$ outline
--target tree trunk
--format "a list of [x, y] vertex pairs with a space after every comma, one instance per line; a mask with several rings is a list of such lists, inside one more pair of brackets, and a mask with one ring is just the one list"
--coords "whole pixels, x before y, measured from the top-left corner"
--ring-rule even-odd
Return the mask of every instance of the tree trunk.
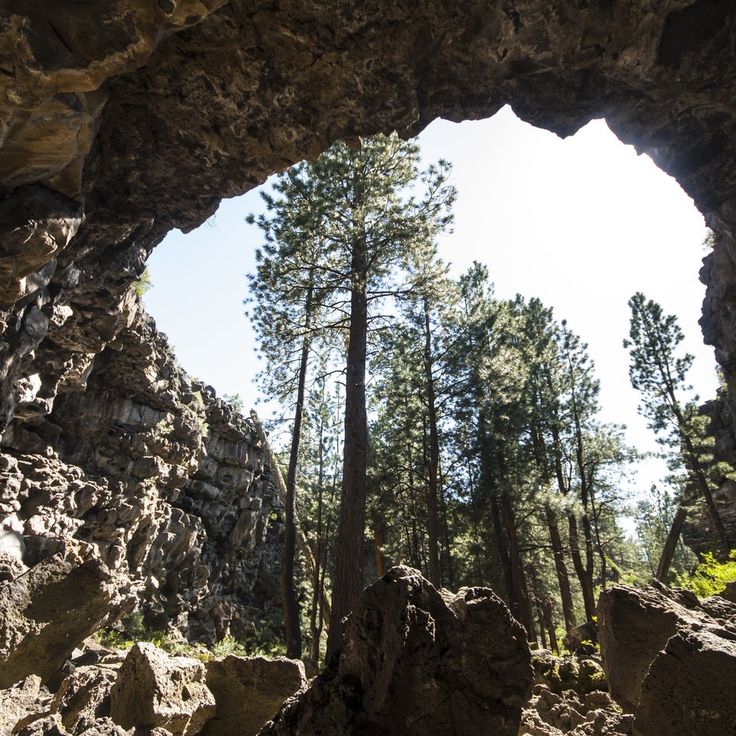
[[368, 309], [367, 290], [367, 256], [364, 242], [358, 238], [353, 242], [352, 261], [350, 324], [346, 366], [346, 383], [342, 493], [337, 541], [335, 552], [332, 611], [327, 647], [327, 665], [334, 664], [342, 646], [343, 620], [357, 604], [363, 585], [363, 573], [368, 433], [367, 429], [365, 377], [366, 367]]
[[439, 441], [437, 412], [434, 386], [431, 337], [430, 312], [427, 297], [424, 297], [424, 364], [429, 425], [429, 444], [427, 520], [429, 569], [429, 580], [438, 588], [441, 584], [441, 579], [438, 508], [439, 486], [438, 480], [439, 458]]
[[555, 626], [554, 624], [552, 600], [546, 597], [540, 604], [544, 620], [544, 626], [546, 627], [550, 643], [550, 649], [555, 653], [559, 653], [559, 645], [557, 640]]
[[580, 584], [583, 598], [586, 620], [591, 620], [595, 613], [595, 604], [592, 580], [583, 564], [580, 552], [577, 520], [573, 512], [569, 511], [567, 516], [568, 520], [570, 549], [574, 568]]
[[[285, 516], [285, 539], [282, 560], [281, 587], [283, 601], [284, 621], [286, 636], [286, 656], [293, 659], [301, 658], [301, 633], [299, 619], [299, 611], [295, 581], [296, 523], [296, 481], [303, 414], [306, 376], [308, 367], [309, 345], [308, 337], [303, 337], [298, 378], [296, 405], [286, 485]], [[308, 331], [312, 297], [312, 289], [311, 284], [306, 294], [305, 309], [305, 327]]]
[[536, 640], [529, 593], [519, 543], [514, 514], [508, 493], [503, 492], [500, 499], [501, 514], [508, 539], [512, 587], [518, 607], [519, 620], [526, 628], [528, 642]]
[[576, 624], [574, 606], [569, 578], [559, 526], [556, 512], [548, 503], [545, 507], [545, 515], [550, 538], [561, 600], [566, 631], [569, 632]]
[[676, 548], [687, 514], [686, 508], [681, 506], [676, 513], [662, 551], [655, 577], [661, 582], [666, 584], [668, 574]]
[[440, 567], [445, 573], [443, 583], [451, 590], [455, 590], [456, 586], [455, 583], [454, 568], [451, 549], [451, 543], [450, 534], [447, 511], [447, 504], [445, 496], [442, 490], [444, 487], [444, 479], [442, 478], [439, 485], [440, 491], [440, 502], [443, 531], [443, 542], [445, 550], [445, 565]]
[[374, 552], [376, 571], [377, 578], [383, 577], [385, 573], [385, 564], [383, 552], [384, 538], [383, 523], [378, 512], [374, 511], [372, 520], [373, 530]]
[[[251, 409], [250, 414], [251, 419], [254, 423], [255, 429], [265, 455], [265, 460], [272, 470], [273, 474], [273, 481], [280, 502], [286, 505], [286, 485], [282, 476], [278, 462], [271, 449], [267, 438], [256, 412]], [[298, 546], [302, 553], [309, 575], [313, 574], [315, 563], [313, 553], [305, 534], [298, 524], [298, 519], [295, 519], [296, 532]], [[321, 590], [322, 601], [321, 606], [324, 613], [323, 621], [327, 623], [331, 614], [331, 608], [323, 582]], [[325, 566], [323, 561], [323, 571]]]
[[[318, 476], [318, 487], [316, 527], [315, 563], [312, 578], [313, 595], [310, 613], [310, 630], [311, 642], [309, 660], [313, 668], [317, 671], [319, 664], [319, 648], [322, 626], [320, 617], [322, 590], [321, 584], [322, 580], [323, 534], [323, 508], [324, 486], [324, 422], [321, 418], [319, 427]], [[324, 402], [324, 383], [322, 398]]]

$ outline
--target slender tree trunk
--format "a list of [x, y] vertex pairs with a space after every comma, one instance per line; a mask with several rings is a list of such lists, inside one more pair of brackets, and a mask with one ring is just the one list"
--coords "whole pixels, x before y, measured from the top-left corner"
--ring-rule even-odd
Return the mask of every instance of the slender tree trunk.
[[335, 663], [342, 645], [343, 620], [357, 604], [363, 585], [363, 572], [368, 432], [367, 427], [365, 378], [366, 368], [368, 310], [367, 287], [367, 255], [364, 242], [357, 237], [353, 244], [351, 268], [352, 272], [350, 322], [346, 369], [345, 427], [342, 488], [339, 525], [335, 555], [335, 571], [333, 583], [333, 603], [327, 647], [327, 661], [330, 666]]
[[[409, 438], [405, 446], [407, 457], [407, 474], [408, 492], [411, 510], [410, 517], [411, 538], [410, 545], [410, 556], [411, 564], [416, 568], [423, 569], [419, 537], [419, 533], [417, 519], [417, 503], [414, 473], [414, 461], [411, 442]], [[407, 427], [406, 432], [407, 438], [410, 437], [411, 428]]]
[[540, 600], [536, 596], [535, 592], [535, 605], [537, 613], [537, 618], [539, 626], [540, 636], [542, 646], [545, 650], [548, 648], [547, 637], [545, 623], [541, 604]]
[[442, 584], [447, 586], [452, 590], [456, 589], [455, 583], [454, 568], [451, 550], [451, 543], [447, 509], [447, 502], [444, 494], [442, 490], [444, 487], [444, 478], [441, 478], [439, 487], [440, 491], [440, 502], [443, 531], [443, 542], [445, 550], [445, 556], [446, 564], [441, 566], [441, 570], [446, 573], [443, 578]]
[[569, 578], [559, 526], [557, 515], [553, 508], [548, 503], [545, 507], [545, 515], [550, 538], [561, 600], [566, 631], [569, 632], [576, 624], [574, 606]]
[[655, 576], [657, 580], [666, 584], [667, 580], [668, 574], [687, 514], [687, 510], [681, 506], [677, 510], [663, 548]]
[[718, 510], [709, 484], [703, 468], [690, 436], [684, 431], [684, 420], [678, 406], [677, 417], [681, 436], [686, 448], [686, 466], [700, 491], [705, 501], [710, 516], [720, 540], [721, 546], [724, 552], [729, 553], [731, 546], [729, 536]]
[[[323, 538], [323, 508], [324, 486], [324, 422], [321, 418], [319, 428], [318, 477], [318, 489], [316, 523], [316, 538], [315, 563], [312, 578], [313, 595], [310, 613], [310, 628], [311, 642], [309, 658], [312, 667], [316, 670], [319, 664], [319, 648], [322, 626], [319, 616], [322, 590], [321, 583], [322, 578]], [[323, 385], [322, 401], [324, 402], [324, 383]]]
[[592, 516], [592, 522], [595, 539], [596, 550], [600, 559], [601, 571], [600, 575], [601, 581], [601, 588], [605, 590], [607, 583], [607, 561], [604, 546], [601, 539], [599, 519], [600, 515], [600, 510], [596, 512], [595, 496], [591, 487], [591, 493], [590, 497]]
[[514, 579], [510, 554], [502, 520], [499, 501], [496, 494], [492, 493], [490, 500], [490, 510], [497, 550], [503, 573], [506, 590], [506, 597], [512, 612], [517, 619], [521, 622], [521, 614], [519, 602], [516, 596], [515, 591]]
[[570, 550], [574, 568], [580, 585], [583, 598], [586, 620], [590, 620], [595, 614], [595, 604], [592, 580], [583, 564], [580, 552], [578, 525], [574, 512], [570, 511], [567, 516], [568, 520]]
[[551, 599], [545, 598], [540, 604], [544, 620], [544, 627], [546, 627], [550, 643], [550, 649], [555, 653], [559, 653], [559, 645], [557, 640], [553, 614], [553, 608]]
[[527, 637], [529, 641], [535, 641], [535, 632], [526, 577], [521, 554], [514, 513], [508, 493], [504, 492], [500, 498], [501, 513], [509, 545], [509, 553], [513, 591], [518, 605], [520, 620], [527, 630]]
[[[281, 587], [286, 635], [286, 656], [293, 659], [301, 658], [301, 633], [299, 621], [299, 611], [295, 582], [296, 524], [296, 481], [304, 406], [305, 384], [308, 365], [309, 347], [308, 337], [303, 337], [298, 378], [296, 405], [289, 461], [286, 483], [285, 522], [285, 539], [282, 560]], [[305, 304], [305, 329], [309, 328], [312, 297], [311, 274], [310, 275], [310, 286], [307, 292]]]
[[384, 538], [383, 523], [377, 511], [374, 511], [372, 522], [373, 530], [374, 552], [376, 571], [377, 578], [381, 578], [385, 573], [385, 564], [383, 552], [383, 547], [385, 542]]
[[424, 314], [424, 365], [429, 425], [428, 499], [427, 519], [429, 570], [429, 580], [438, 588], [441, 584], [441, 577], [438, 510], [439, 484], [438, 480], [439, 458], [439, 439], [437, 411], [434, 386], [432, 352], [429, 300], [425, 297], [423, 302]]

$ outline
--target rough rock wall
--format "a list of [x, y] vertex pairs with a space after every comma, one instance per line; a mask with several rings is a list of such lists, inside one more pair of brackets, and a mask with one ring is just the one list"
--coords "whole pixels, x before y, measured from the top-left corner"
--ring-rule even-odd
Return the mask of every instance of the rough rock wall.
[[[701, 411], [710, 419], [709, 430], [715, 441], [713, 455], [716, 462], [723, 464], [724, 470], [736, 467], [736, 406], [727, 391], [719, 390], [717, 397], [701, 406]], [[683, 541], [696, 553], [719, 551], [721, 547], [720, 539], [703, 499], [698, 497], [689, 508], [688, 513], [683, 529]], [[736, 540], [736, 481], [722, 474], [713, 495], [720, 516], [731, 540]]]
[[[164, 337], [156, 332], [154, 324], [133, 297], [125, 303], [125, 327], [100, 354], [87, 353], [88, 366], [75, 372], [75, 385], [57, 398], [49, 415], [14, 423], [5, 435], [6, 450], [0, 457], [0, 509], [8, 538], [18, 540], [15, 558], [30, 566], [58, 550], [60, 540], [74, 538], [90, 544], [115, 577], [118, 595], [111, 608], [114, 615], [138, 603], [154, 626], [174, 625], [193, 638], [212, 640], [230, 633], [241, 636], [279, 600], [276, 581], [281, 535], [281, 508], [255, 427], [214, 397], [213, 389], [189, 378], [176, 364]], [[37, 396], [27, 411], [45, 399]], [[52, 351], [49, 363], [59, 356]]]
[[[709, 287], [702, 320], [706, 339], [717, 347], [732, 389], [736, 388], [736, 142], [736, 6], [720, 0], [518, 0], [322, 1], [130, 0], [40, 2], [8, 0], [0, 11], [0, 407], [6, 515], [16, 515], [27, 534], [104, 534], [99, 548], [117, 567], [133, 569], [157, 608], [168, 610], [180, 597], [221, 585], [229, 592], [238, 573], [212, 562], [236, 512], [223, 510], [224, 524], [209, 517], [195, 480], [212, 485], [213, 464], [247, 470], [231, 457], [200, 459], [192, 398], [198, 391], [183, 378], [180, 399], [169, 398], [159, 362], [135, 371], [147, 343], [158, 345], [150, 324], [131, 307], [130, 285], [142, 272], [146, 257], [170, 228], [193, 229], [214, 211], [222, 197], [237, 195], [301, 158], [315, 156], [336, 139], [394, 129], [411, 136], [438, 116], [456, 120], [489, 117], [507, 102], [529, 122], [568, 136], [593, 117], [605, 116], [613, 131], [679, 179], [718, 236], [703, 273]], [[221, 409], [205, 400], [204, 415], [215, 436], [247, 446], [247, 432], [214, 417]], [[167, 582], [164, 567], [179, 571]]]

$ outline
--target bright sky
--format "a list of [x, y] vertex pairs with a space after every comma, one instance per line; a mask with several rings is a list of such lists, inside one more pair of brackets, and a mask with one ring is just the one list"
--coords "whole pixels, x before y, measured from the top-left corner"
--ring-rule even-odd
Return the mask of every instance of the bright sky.
[[[686, 336], [685, 348], [697, 358], [689, 378], [703, 399], [715, 395], [716, 382], [712, 349], [703, 345], [698, 323], [704, 290], [697, 277], [705, 251], [702, 245], [706, 232], [703, 219], [676, 181], [659, 170], [650, 159], [618, 141], [603, 121], [594, 121], [566, 141], [518, 120], [508, 107], [489, 120], [456, 124], [437, 120], [418, 138], [426, 163], [443, 158], [453, 163], [452, 181], [458, 189], [454, 233], [443, 238], [439, 253], [459, 276], [475, 259], [487, 263], [499, 297], [537, 296], [588, 343], [600, 378], [604, 419], [628, 425], [628, 441], [643, 450], [656, 450], [651, 434], [636, 412], [638, 397], [628, 382], [628, 356], [621, 343], [628, 333], [628, 299], [636, 290], [661, 303], [666, 313], [675, 313]], [[260, 398], [253, 379], [259, 365], [255, 357], [253, 336], [243, 312], [247, 272], [254, 270], [254, 250], [261, 242], [260, 230], [243, 222], [246, 214], [262, 210], [258, 190], [223, 203], [215, 217], [190, 235], [172, 232], [150, 257], [149, 268], [154, 286], [145, 297], [146, 306], [173, 345], [182, 367], [216, 388], [218, 395], [240, 393], [248, 410]], [[649, 462], [641, 468], [637, 487], [644, 491], [663, 471], [662, 466]]]

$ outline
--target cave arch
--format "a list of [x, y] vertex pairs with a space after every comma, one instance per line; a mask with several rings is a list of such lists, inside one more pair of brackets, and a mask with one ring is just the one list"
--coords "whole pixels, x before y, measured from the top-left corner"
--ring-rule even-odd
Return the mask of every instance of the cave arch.
[[[624, 143], [632, 143], [680, 182], [716, 233], [716, 245], [702, 272], [708, 287], [701, 324], [736, 394], [736, 74], [736, 7], [724, 0], [559, 0], [420, 0], [412, 3], [368, 1], [123, 0], [41, 3], [12, 0], [0, 18], [0, 313], [0, 432], [0, 520], [13, 517], [31, 541], [71, 535], [97, 541], [98, 556], [171, 621], [186, 611], [194, 635], [220, 628], [235, 597], [274, 586], [267, 575], [279, 523], [267, 446], [254, 425], [236, 421], [204, 386], [184, 376], [130, 287], [143, 270], [147, 256], [171, 228], [194, 229], [214, 212], [222, 198], [241, 194], [299, 159], [315, 157], [335, 140], [393, 130], [410, 137], [439, 116], [452, 120], [488, 118], [508, 103], [523, 120], [565, 136], [601, 116]], [[190, 610], [208, 589], [223, 608]], [[167, 569], [181, 571], [181, 590], [168, 590]], [[214, 521], [201, 508], [214, 497], [223, 502]], [[143, 488], [151, 511], [143, 517], [135, 507]], [[176, 541], [184, 519], [188, 535], [185, 547]], [[247, 493], [249, 506], [233, 505]]]
[[[732, 310], [734, 202], [734, 79], [736, 10], [717, 0], [632, 3], [521, 0], [513, 4], [427, 0], [416, 5], [380, 2], [330, 4], [285, 2], [254, 7], [239, 0], [186, 0], [149, 7], [149, 3], [119, 1], [103, 5], [68, 3], [30, 10], [20, 1], [0, 28], [14, 72], [4, 77], [6, 130], [0, 155], [5, 197], [0, 217], [5, 233], [0, 259], [6, 337], [3, 412], [6, 423], [14, 413], [18, 379], [30, 373], [17, 352], [62, 347], [91, 354], [103, 348], [122, 326], [110, 316], [119, 311], [129, 282], [141, 271], [146, 256], [172, 226], [190, 230], [212, 214], [221, 198], [241, 193], [299, 159], [315, 156], [336, 139], [394, 129], [411, 136], [439, 115], [454, 120], [489, 117], [508, 102], [522, 119], [566, 136], [594, 117], [604, 117], [620, 139], [646, 152], [690, 194], [718, 236], [718, 245], [703, 274], [710, 284], [703, 317], [704, 332], [730, 377], [736, 353], [736, 334], [729, 316]], [[57, 331], [48, 301], [37, 313], [27, 305], [43, 291], [53, 295], [50, 301], [73, 310]], [[52, 396], [60, 377], [41, 374], [43, 392]], [[13, 331], [19, 318], [27, 323], [21, 337]]]

